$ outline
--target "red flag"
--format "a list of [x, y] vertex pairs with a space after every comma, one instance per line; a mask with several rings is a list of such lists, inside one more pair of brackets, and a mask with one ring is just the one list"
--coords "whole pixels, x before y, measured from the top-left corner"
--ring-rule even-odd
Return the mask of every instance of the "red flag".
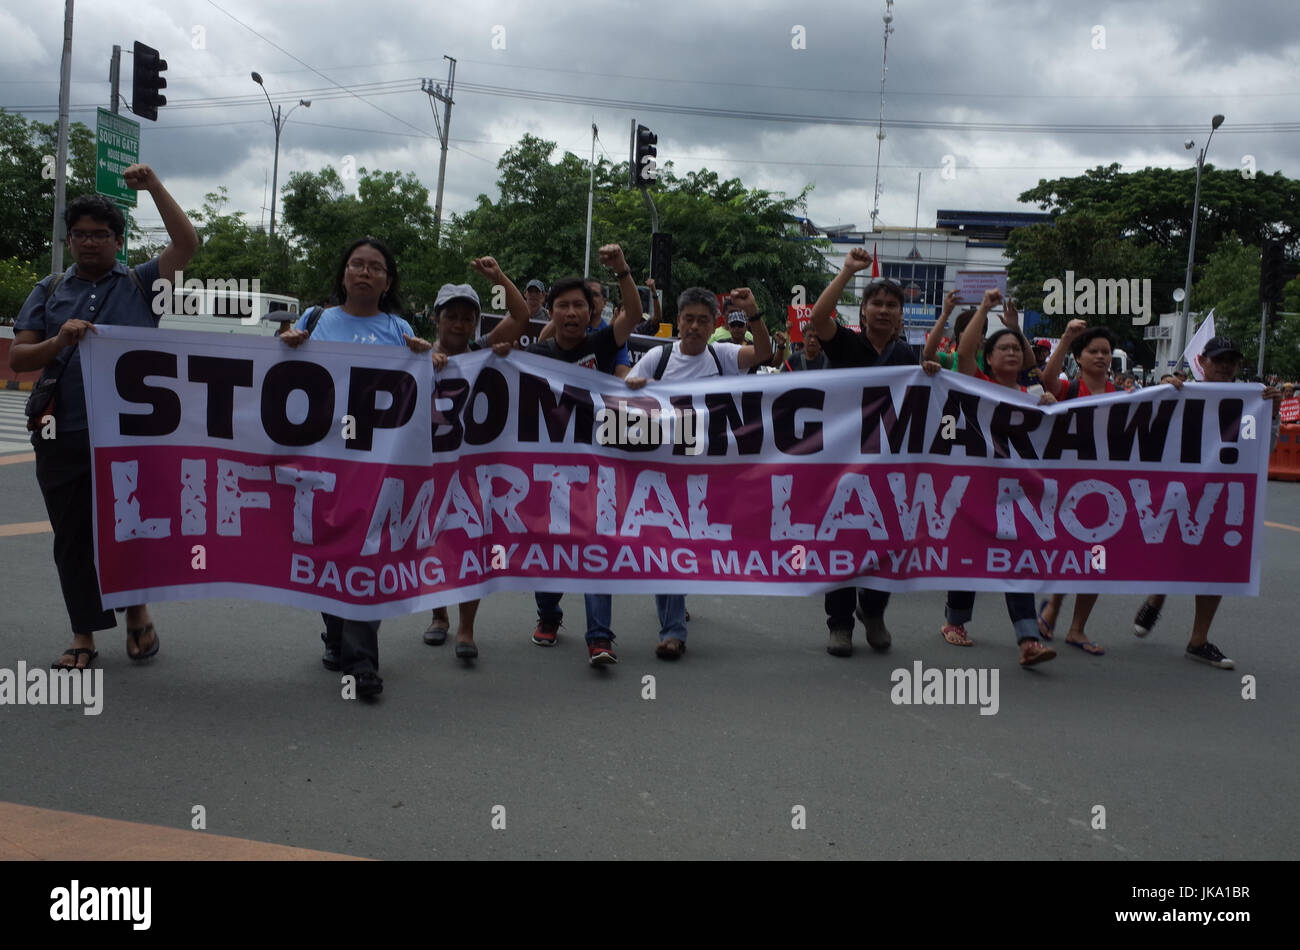
[[880, 273], [878, 256], [877, 245], [873, 243], [873, 251], [871, 276], [874, 278], [880, 277]]

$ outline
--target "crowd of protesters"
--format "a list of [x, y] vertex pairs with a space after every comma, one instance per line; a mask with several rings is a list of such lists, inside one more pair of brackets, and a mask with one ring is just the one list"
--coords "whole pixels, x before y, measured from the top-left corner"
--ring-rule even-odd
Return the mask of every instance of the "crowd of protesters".
[[[950, 293], [920, 352], [903, 338], [904, 289], [889, 278], [871, 280], [861, 298], [858, 333], [837, 320], [837, 304], [857, 274], [873, 263], [870, 255], [856, 248], [814, 305], [799, 350], [791, 350], [785, 333], [770, 334], [750, 288], [687, 288], [677, 297], [677, 339], [634, 359], [627, 346], [633, 332], [655, 334], [663, 324], [661, 303], [650, 281], [652, 313], [647, 315], [630, 269], [619, 245], [600, 247], [599, 258], [617, 283], [619, 304], [604, 316], [611, 293], [601, 281], [570, 276], [547, 286], [533, 278], [521, 293], [491, 256], [470, 262], [476, 273], [504, 289], [509, 315], [489, 333], [480, 336], [481, 301], [470, 284], [446, 284], [433, 305], [436, 343], [419, 338], [403, 318], [397, 260], [382, 241], [366, 236], [341, 250], [330, 306], [310, 308], [278, 337], [290, 349], [310, 345], [310, 340], [407, 346], [416, 353], [429, 353], [436, 370], [463, 354], [489, 347], [503, 357], [524, 338], [531, 321], [546, 324], [527, 352], [616, 376], [633, 390], [667, 381], [768, 372], [858, 371], [894, 366], [919, 366], [928, 374], [957, 371], [991, 386], [1035, 394], [1044, 404], [1133, 389], [1140, 384], [1130, 376], [1114, 379], [1111, 368], [1115, 339], [1107, 329], [1072, 320], [1052, 352], [1024, 336], [1014, 305], [995, 289], [953, 319], [957, 295]], [[58, 425], [59, 439], [34, 438], [37, 476], [54, 530], [54, 557], [74, 638], [54, 667], [84, 670], [97, 658], [94, 634], [116, 625], [112, 611], [102, 609], [94, 560], [89, 441], [77, 343], [98, 324], [158, 326], [146, 291], [160, 274], [183, 270], [199, 244], [192, 225], [148, 166], [134, 165], [124, 173], [128, 184], [152, 193], [171, 240], [159, 257], [131, 269], [115, 261], [125, 233], [122, 213], [99, 196], [74, 199], [65, 213], [72, 267], [37, 284], [17, 317], [9, 364], [16, 371], [42, 370], [59, 392], [49, 411]], [[873, 650], [890, 650], [893, 638], [885, 620], [890, 592], [847, 585], [824, 595], [829, 654], [851, 656], [856, 618]], [[325, 615], [323, 666], [355, 676], [359, 696], [374, 697], [383, 690], [378, 661], [378, 623]], [[1022, 667], [1050, 661], [1063, 596], [1050, 595], [1036, 607], [1031, 593], [1006, 593], [1005, 600]], [[584, 596], [588, 662], [595, 667], [617, 663], [610, 594]], [[660, 625], [656, 656], [674, 661], [686, 653], [688, 616], [684, 596], [668, 592], [654, 596]], [[1198, 594], [1187, 657], [1228, 670], [1234, 665], [1207, 637], [1221, 597]], [[950, 590], [938, 634], [952, 646], [969, 647], [975, 593]], [[1233, 382], [1241, 372], [1242, 354], [1232, 341], [1216, 336], [1206, 346], [1201, 360], [1207, 382]], [[157, 655], [160, 641], [145, 604], [127, 608], [128, 654], [135, 661]], [[538, 592], [532, 642], [548, 648], [557, 642], [563, 617], [560, 593]], [[1097, 595], [1078, 594], [1063, 642], [1095, 657], [1106, 651], [1085, 632]], [[459, 604], [454, 654], [467, 662], [476, 658], [476, 600]], [[1139, 608], [1133, 624], [1139, 637], [1151, 632], [1166, 598], [1153, 594]], [[434, 647], [446, 643], [452, 624], [447, 608], [434, 609], [423, 640]], [[1267, 385], [1263, 397], [1274, 402], [1274, 444], [1283, 400], [1293, 398], [1293, 385]], [[987, 334], [986, 325], [999, 304], [1001, 326]], [[1064, 374], [1067, 353], [1078, 369], [1072, 379]], [[1183, 378], [1167, 375], [1160, 381], [1181, 389]], [[944, 347], [951, 319], [952, 347]]]

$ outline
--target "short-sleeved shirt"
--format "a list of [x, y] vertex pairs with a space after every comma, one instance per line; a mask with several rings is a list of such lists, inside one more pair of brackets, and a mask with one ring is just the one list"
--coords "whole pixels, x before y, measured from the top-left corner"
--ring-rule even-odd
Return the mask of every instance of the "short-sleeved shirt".
[[[398, 315], [386, 313], [365, 317], [359, 317], [347, 313], [339, 306], [327, 308], [321, 315], [312, 333], [312, 339], [332, 342], [376, 344], [406, 346], [403, 335], [415, 337], [415, 333], [409, 323]], [[313, 308], [304, 313], [294, 329], [305, 329]]]
[[[935, 359], [943, 369], [957, 371], [958, 367], [958, 358], [957, 354], [954, 350], [953, 352], [940, 352], [936, 354]], [[976, 356], [976, 362], [977, 368], [981, 371], [985, 371], [986, 368], [982, 351], [977, 351]]]
[[878, 352], [868, 339], [865, 333], [857, 334], [843, 326], [837, 326], [835, 334], [830, 338], [822, 341], [822, 350], [835, 368], [856, 368], [897, 365], [902, 366], [919, 366], [919, 360], [915, 349], [903, 339], [895, 338], [885, 345], [884, 352]]
[[[1000, 386], [1003, 385], [981, 371], [977, 370], [974, 376], [974, 378]], [[1022, 392], [1028, 391], [1024, 385], [1018, 385], [1014, 388], [1018, 388]], [[1007, 389], [1012, 387], [1003, 387]]]
[[[709, 343], [726, 342], [732, 342], [731, 330], [725, 325], [715, 330], [708, 340]], [[747, 330], [744, 337], [747, 344], [753, 344], [753, 339], [752, 333]]]
[[[144, 293], [133, 281], [126, 266], [118, 262], [112, 270], [93, 282], [76, 276], [77, 264], [67, 268], [51, 299], [47, 299], [48, 287], [53, 278], [48, 277], [39, 282], [27, 299], [14, 322], [14, 331], [35, 330], [46, 340], [56, 335], [68, 319], [82, 319], [103, 325], [157, 327], [161, 314], [155, 313], [153, 303], [154, 283], [160, 276], [160, 261], [156, 258], [133, 268]], [[74, 346], [60, 378], [55, 409], [56, 428], [61, 431], [82, 431], [88, 428], [79, 346]]]
[[[713, 343], [700, 353], [692, 356], [681, 353], [681, 341], [671, 344], [671, 352], [662, 379], [667, 380], [711, 377], [742, 374], [737, 361], [742, 346], [732, 343]], [[656, 347], [644, 354], [633, 368], [629, 376], [654, 380], [662, 352], [663, 347]], [[717, 360], [710, 353], [708, 347], [712, 348]]]
[[785, 363], [785, 370], [790, 371], [817, 370], [831, 368], [831, 364], [825, 353], [821, 352], [814, 360], [809, 360], [804, 352], [795, 354]]
[[[633, 365], [633, 359], [626, 343], [624, 343], [619, 350], [615, 360], [615, 365], [622, 365], [630, 367]], [[607, 321], [602, 318], [596, 327], [588, 326], [587, 333], [590, 334], [612, 325]]]
[[[1073, 398], [1080, 398], [1094, 395], [1080, 375], [1077, 381], [1077, 392]], [[1058, 401], [1065, 400], [1071, 398], [1069, 393], [1071, 382], [1063, 382], [1061, 386], [1060, 393], [1058, 397]], [[1118, 391], [1117, 387], [1108, 380], [1104, 392], [1111, 393]]]
[[616, 340], [612, 326], [607, 326], [588, 333], [575, 347], [568, 349], [561, 348], [556, 337], [530, 345], [525, 352], [541, 355], [590, 368], [612, 375], [620, 345]]

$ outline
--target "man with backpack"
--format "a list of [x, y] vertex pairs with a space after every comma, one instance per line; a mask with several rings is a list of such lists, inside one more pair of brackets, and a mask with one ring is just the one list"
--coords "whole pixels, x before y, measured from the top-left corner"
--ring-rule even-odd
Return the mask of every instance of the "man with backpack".
[[[678, 299], [678, 342], [648, 351], [635, 365], [625, 381], [630, 388], [637, 389], [645, 386], [649, 380], [678, 380], [721, 376], [742, 375], [752, 367], [764, 364], [772, 357], [771, 340], [750, 288], [739, 288], [731, 291], [731, 304], [745, 315], [755, 343], [743, 345], [726, 342], [709, 343], [709, 336], [715, 320], [717, 303], [715, 295], [705, 288], [694, 287], [683, 290]], [[660, 659], [675, 660], [685, 652], [685, 595], [661, 595], [656, 597], [661, 623], [660, 641], [655, 653]]]

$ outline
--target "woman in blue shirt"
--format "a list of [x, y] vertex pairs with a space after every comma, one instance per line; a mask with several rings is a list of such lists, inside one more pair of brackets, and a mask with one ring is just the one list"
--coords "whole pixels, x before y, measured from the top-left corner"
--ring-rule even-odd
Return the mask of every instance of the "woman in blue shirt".
[[[323, 311], [312, 330], [307, 329], [312, 310], [305, 313], [294, 328], [281, 334], [279, 339], [290, 347], [298, 347], [310, 337], [333, 342], [405, 345], [418, 354], [430, 352], [432, 344], [415, 336], [410, 324], [400, 317], [399, 277], [396, 261], [386, 246], [374, 238], [366, 237], [353, 243], [342, 255], [336, 272], [334, 297], [338, 304]], [[383, 691], [382, 678], [377, 674], [379, 621], [354, 621], [323, 613], [327, 631], [321, 635], [326, 647], [322, 662], [325, 668], [355, 676], [358, 698], [373, 698]]]

